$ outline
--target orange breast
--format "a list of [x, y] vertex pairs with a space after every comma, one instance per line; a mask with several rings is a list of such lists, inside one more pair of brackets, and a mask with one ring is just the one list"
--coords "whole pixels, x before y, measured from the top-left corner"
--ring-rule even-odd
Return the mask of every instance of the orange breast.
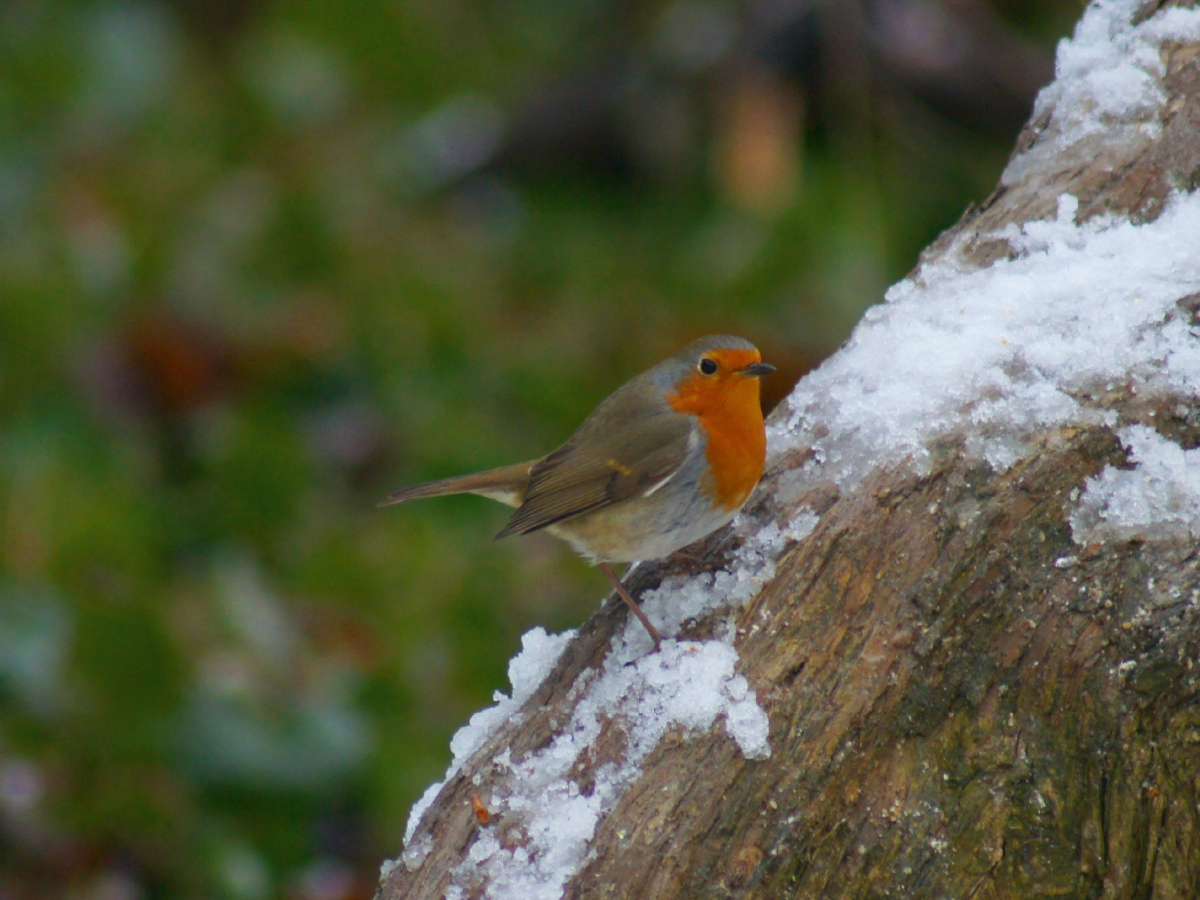
[[674, 410], [696, 415], [707, 436], [706, 456], [712, 471], [714, 499], [727, 510], [735, 510], [743, 505], [761, 477], [766, 454], [766, 438], [760, 403], [760, 386], [758, 377], [738, 375], [736, 370], [761, 360], [753, 351], [722, 350], [722, 362], [730, 371], [724, 377], [706, 378], [698, 373], [687, 378], [667, 400]]

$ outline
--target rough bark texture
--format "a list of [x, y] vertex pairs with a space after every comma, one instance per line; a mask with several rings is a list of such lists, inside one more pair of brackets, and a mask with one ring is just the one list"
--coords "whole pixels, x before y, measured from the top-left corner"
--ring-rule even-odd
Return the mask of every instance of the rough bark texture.
[[[944, 442], [928, 475], [901, 468], [881, 473], [844, 495], [801, 496], [796, 503], [822, 512], [817, 531], [785, 553], [773, 581], [742, 614], [738, 647], [743, 669], [770, 719], [771, 758], [747, 761], [718, 724], [708, 736], [664, 740], [646, 761], [642, 777], [598, 826], [589, 861], [565, 889], [570, 898], [1034, 898], [1200, 898], [1200, 635], [1200, 554], [1188, 539], [1077, 546], [1065, 519], [1073, 491], [1108, 464], [1123, 464], [1123, 452], [1111, 429], [1091, 427], [1046, 432], [1036, 452], [1001, 475], [966, 454], [956, 439]], [[1006, 254], [1003, 242], [975, 236], [1049, 214], [1062, 190], [1080, 197], [1080, 217], [1111, 210], [1153, 220], [1170, 190], [1200, 183], [1200, 46], [1168, 47], [1162, 136], [1156, 141], [1121, 139], [1011, 167], [1005, 184], [926, 252], [935, 257], [963, 237], [979, 266]], [[569, 715], [574, 679], [601, 661], [624, 611], [611, 599], [586, 625], [526, 708], [520, 727], [501, 728], [446, 787], [426, 816], [435, 836], [432, 850], [414, 870], [400, 865], [381, 883], [379, 898], [439, 898], [479, 827], [469, 798], [488, 795], [489, 761], [506, 747], [514, 760], [546, 744]], [[1145, 422], [1189, 448], [1200, 444], [1200, 409], [1118, 387], [1088, 401], [1118, 411], [1122, 423]], [[755, 501], [764, 520], [789, 516], [772, 496], [773, 481], [804, 458], [777, 459]], [[620, 753], [622, 734], [614, 726], [575, 773], [582, 790], [607, 753]], [[705, 546], [704, 565], [719, 566], [731, 539], [718, 533]], [[1045, 121], [1027, 126], [1017, 152], [1037, 148]], [[651, 585], [669, 570], [666, 563], [635, 578], [634, 591]], [[1180, 304], [1179, 314], [1195, 319], [1200, 297]]]

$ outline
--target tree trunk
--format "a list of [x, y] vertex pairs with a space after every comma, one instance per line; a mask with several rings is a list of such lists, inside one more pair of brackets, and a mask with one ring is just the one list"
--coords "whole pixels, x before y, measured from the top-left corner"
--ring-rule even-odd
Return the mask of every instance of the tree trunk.
[[[925, 432], [918, 450], [884, 449], [848, 476], [816, 450], [838, 423], [829, 391], [789, 404], [775, 416], [768, 473], [738, 529], [726, 529], [703, 544], [699, 562], [668, 561], [637, 570], [630, 583], [635, 597], [665, 585], [682, 594], [732, 585], [745, 599], [685, 620], [675, 657], [664, 644], [664, 663], [612, 664], [627, 613], [613, 597], [583, 626], [529, 697], [477, 731], [415, 828], [404, 858], [384, 873], [378, 898], [554, 897], [587, 898], [866, 898], [1200, 898], [1200, 571], [1198, 514], [1137, 526], [1080, 504], [1085, 493], [1140, 464], [1127, 452], [1129, 427], [1140, 422], [1184, 451], [1200, 445], [1200, 405], [1195, 392], [1131, 372], [1128, 377], [1074, 390], [1079, 412], [1024, 427], [1006, 460], [979, 449], [992, 439], [966, 416]], [[1161, 47], [1159, 60], [1138, 63], [1161, 93], [1079, 124], [1068, 105], [1079, 101], [1060, 49], [1059, 77], [1024, 131], [997, 192], [930, 247], [909, 284], [912, 294], [928, 290], [923, 274], [949, 263], [968, 274], [1036, 255], [1012, 226], [1063, 215], [1061, 193], [1075, 196], [1080, 225], [1104, 212], [1150, 224], [1200, 182], [1200, 24], [1192, 3], [1159, 2], [1128, 10], [1112, 46], [1135, 55], [1134, 31]], [[676, 717], [642, 749], [634, 714], [611, 704], [580, 718], [589, 687], [626, 669], [649, 682], [725, 640], [752, 692], [741, 701], [736, 678], [724, 678], [726, 724]], [[1197, 326], [1200, 285], [1177, 287], [1171, 309], [1153, 327]], [[769, 755], [735, 719], [756, 703], [769, 721]], [[521, 780], [540, 776], [539, 804], [564, 806], [560, 819], [538, 819]], [[585, 718], [596, 727], [564, 757], [558, 774], [530, 774], [583, 731]], [[559, 836], [577, 841], [566, 863], [549, 860]], [[572, 804], [586, 811], [580, 835], [570, 836]], [[563, 835], [535, 834], [537, 821], [559, 821]], [[897, 329], [907, 321], [902, 303], [889, 321], [872, 327]], [[756, 558], [738, 545], [758, 540]], [[1200, 462], [1184, 454], [1193, 477]]]

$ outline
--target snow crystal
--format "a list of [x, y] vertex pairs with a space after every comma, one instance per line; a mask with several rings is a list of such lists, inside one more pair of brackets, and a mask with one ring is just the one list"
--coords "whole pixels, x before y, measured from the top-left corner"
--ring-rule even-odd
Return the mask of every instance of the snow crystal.
[[1163, 10], [1134, 27], [1131, 23], [1143, 0], [1098, 0], [1088, 7], [1071, 38], [1061, 41], [1056, 55], [1056, 79], [1039, 93], [1034, 109], [1034, 121], [1049, 113], [1046, 131], [1051, 140], [1043, 140], [1032, 149], [1032, 160], [1019, 155], [1010, 164], [1002, 179], [1003, 184], [1019, 183], [1031, 164], [1037, 165], [1049, 155], [1059, 153], [1094, 134], [1105, 132], [1110, 136], [1117, 129], [1134, 129], [1147, 139], [1156, 138], [1160, 130], [1159, 113], [1166, 99], [1159, 82], [1165, 70], [1160, 47], [1161, 43], [1200, 41], [1200, 10], [1177, 8]]
[[1089, 479], [1070, 521], [1075, 542], [1086, 544], [1097, 541], [1138, 539], [1149, 540], [1185, 537], [1200, 538], [1200, 448], [1186, 450], [1147, 426], [1135, 425], [1122, 430], [1120, 437], [1135, 465], [1133, 469], [1120, 469], [1108, 466], [1098, 476]]
[[791, 541], [799, 541], [809, 536], [819, 523], [820, 517], [811, 511], [799, 510], [785, 527], [782, 533], [784, 538]]

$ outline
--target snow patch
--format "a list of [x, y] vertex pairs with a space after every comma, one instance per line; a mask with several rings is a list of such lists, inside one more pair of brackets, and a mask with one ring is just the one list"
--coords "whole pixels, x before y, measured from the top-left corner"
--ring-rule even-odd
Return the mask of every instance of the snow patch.
[[869, 310], [844, 349], [803, 380], [788, 400], [787, 413], [770, 426], [770, 446], [810, 447], [812, 459], [790, 477], [809, 489], [825, 480], [848, 490], [876, 469], [908, 461], [920, 471], [929, 465], [931, 440], [949, 435], [962, 435], [969, 450], [1001, 471], [1027, 453], [1032, 436], [1066, 424], [1115, 424], [1115, 416], [1087, 398], [1127, 385], [1192, 397], [1200, 396], [1200, 343], [1184, 315], [1177, 314], [1176, 301], [1200, 290], [1200, 195], [1174, 196], [1158, 219], [1142, 225], [1107, 217], [1075, 224], [1076, 198], [1063, 195], [1055, 219], [1010, 226], [1004, 233], [1017, 256], [982, 269], [965, 266], [951, 253], [889, 289], [885, 304]]
[[[787, 544], [807, 534], [816, 525], [816, 515], [802, 512], [792, 524], [760, 526], [740, 516], [734, 525], [744, 540], [727, 570], [691, 577], [673, 576], [643, 596], [643, 607], [665, 634], [676, 633], [685, 622], [714, 614], [726, 614], [717, 626], [718, 638], [705, 641], [664, 640], [660, 652], [651, 653], [652, 643], [639, 622], [629, 618], [600, 669], [580, 675], [573, 714], [548, 747], [515, 761], [507, 751], [492, 761], [486, 784], [492, 827], [478, 831], [464, 861], [456, 868], [448, 897], [473, 895], [481, 889], [493, 899], [552, 900], [586, 861], [588, 844], [600, 822], [641, 774], [643, 762], [669, 731], [680, 731], [686, 736], [707, 734], [719, 719], [745, 758], [760, 759], [770, 755], [769, 720], [745, 678], [737, 672], [738, 655], [733, 645], [736, 614], [774, 574], [776, 560]], [[536, 628], [523, 638], [524, 651], [510, 664], [511, 698], [498, 693], [496, 705], [475, 715], [451, 742], [455, 758], [445, 778], [449, 780], [502, 722], [510, 721], [552, 668], [573, 632], [555, 638]], [[410, 868], [420, 864], [431, 846], [430, 835], [420, 830], [419, 822], [445, 782], [433, 785], [411, 811], [402, 860]], [[588, 760], [591, 779], [585, 790], [571, 775], [585, 754], [592, 753], [605, 726], [619, 729], [622, 739], [607, 761]]]
[[[1161, 130], [1159, 115], [1167, 97], [1159, 84], [1165, 71], [1160, 45], [1166, 42], [1200, 42], [1200, 10], [1177, 8], [1163, 9], [1135, 27], [1132, 22], [1143, 0], [1097, 0], [1088, 7], [1071, 37], [1058, 43], [1055, 80], [1038, 94], [1034, 109], [1033, 120], [1049, 113], [1047, 130], [1054, 140], [1040, 152], [1056, 154], [1090, 136], [1123, 128], [1138, 128], [1147, 139], [1155, 139]], [[1019, 180], [1024, 167], [1019, 157], [1012, 162], [1003, 180], [1007, 185]]]
[[1119, 435], [1134, 465], [1131, 470], [1107, 466], [1097, 477], [1087, 479], [1084, 491], [1070, 520], [1074, 540], [1081, 544], [1108, 541], [1169, 539], [1183, 537], [1200, 538], [1200, 448], [1186, 450], [1148, 426], [1134, 425], [1122, 430]]
[[[443, 781], [432, 784], [410, 810], [404, 838], [405, 851], [402, 860], [411, 869], [423, 860], [431, 846], [428, 834], [413, 840], [420, 820], [447, 781], [454, 777], [469, 757], [488, 740], [498, 727], [519, 714], [520, 708], [550, 673], [575, 632], [571, 630], [559, 635], [549, 635], [539, 626], [522, 636], [522, 651], [509, 662], [508, 677], [514, 689], [509, 697], [498, 691], [492, 696], [496, 704], [473, 715], [467, 725], [457, 731], [451, 741], [452, 762]], [[386, 861], [384, 876], [395, 867], [395, 861]]]
[[[660, 652], [637, 655], [624, 640], [598, 672], [582, 676], [590, 679], [569, 720], [548, 747], [517, 762], [504, 760], [496, 777], [490, 780], [491, 793], [488, 805], [497, 829], [508, 837], [502, 842], [491, 830], [480, 830], [464, 862], [454, 871], [453, 884], [467, 896], [483, 887], [488, 898], [559, 898], [565, 884], [585, 862], [589, 843], [602, 819], [640, 774], [642, 763], [669, 730], [679, 728], [687, 734], [705, 734], [720, 717], [724, 717], [726, 729], [746, 755], [757, 759], [768, 755], [767, 719], [744, 678], [736, 673], [737, 652], [725, 641], [664, 641]], [[610, 762], [590, 761], [593, 780], [585, 791], [570, 775], [584, 753], [593, 751], [603, 728], [610, 722], [623, 733], [623, 745]]]

